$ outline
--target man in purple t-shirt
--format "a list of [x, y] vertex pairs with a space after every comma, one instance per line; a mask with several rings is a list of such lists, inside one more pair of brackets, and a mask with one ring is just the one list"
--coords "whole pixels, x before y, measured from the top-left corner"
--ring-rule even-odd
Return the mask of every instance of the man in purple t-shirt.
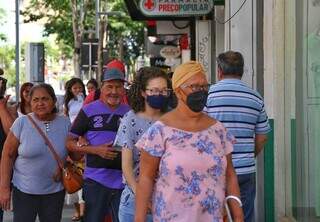
[[[85, 210], [84, 221], [89, 222], [102, 222], [107, 212], [111, 212], [113, 222], [118, 222], [118, 211], [121, 193], [123, 188], [122, 180], [121, 161], [121, 155], [112, 146], [114, 140], [118, 129], [121, 117], [130, 109], [128, 105], [121, 104], [121, 99], [124, 92], [124, 77], [123, 73], [116, 69], [107, 69], [104, 73], [100, 99], [89, 104], [83, 107], [79, 113], [72, 126], [67, 141], [67, 148], [72, 152], [80, 154], [85, 154], [86, 166], [85, 164], [83, 194], [86, 205]], [[77, 142], [81, 135], [88, 141], [88, 146]]]

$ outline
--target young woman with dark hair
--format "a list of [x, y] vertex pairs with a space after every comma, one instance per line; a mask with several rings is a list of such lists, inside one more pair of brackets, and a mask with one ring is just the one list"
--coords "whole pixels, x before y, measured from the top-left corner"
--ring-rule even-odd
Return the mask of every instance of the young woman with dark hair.
[[22, 115], [25, 115], [31, 112], [30, 95], [30, 91], [33, 86], [33, 83], [29, 82], [26, 82], [22, 84], [20, 90], [20, 101], [16, 106], [16, 114], [14, 117], [16, 118]]
[[64, 114], [69, 117], [71, 122], [73, 122], [81, 108], [82, 108], [84, 99], [86, 95], [85, 88], [85, 86], [80, 78], [73, 78], [66, 82], [66, 90], [64, 102]]
[[[152, 67], [145, 67], [140, 69], [130, 88], [128, 93], [129, 101], [132, 111], [129, 111], [122, 119], [115, 141], [115, 145], [122, 147], [122, 168], [126, 186], [122, 194], [119, 210], [119, 218], [120, 222], [134, 222], [135, 204], [135, 195], [137, 179], [139, 172], [140, 151], [135, 146], [136, 142], [148, 128], [166, 112], [168, 103], [168, 99], [171, 92], [169, 88], [170, 84], [170, 81], [166, 73], [164, 73], [161, 69]], [[148, 215], [147, 222], [152, 221], [152, 216]]]
[[99, 88], [98, 86], [98, 82], [94, 79], [90, 79], [87, 83], [86, 85], [88, 94], [89, 94], [94, 91], [98, 89]]

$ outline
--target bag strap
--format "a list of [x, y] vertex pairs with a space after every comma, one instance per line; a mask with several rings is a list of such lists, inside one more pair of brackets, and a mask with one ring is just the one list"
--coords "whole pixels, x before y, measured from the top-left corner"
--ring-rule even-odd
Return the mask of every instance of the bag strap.
[[53, 155], [58, 165], [62, 170], [63, 168], [63, 162], [62, 160], [57, 153], [54, 148], [54, 147], [48, 138], [43, 131], [38, 125], [35, 121], [31, 116], [29, 113], [27, 116], [30, 121], [35, 129], [39, 132], [40, 136], [44, 139], [45, 143], [49, 148], [49, 149]]

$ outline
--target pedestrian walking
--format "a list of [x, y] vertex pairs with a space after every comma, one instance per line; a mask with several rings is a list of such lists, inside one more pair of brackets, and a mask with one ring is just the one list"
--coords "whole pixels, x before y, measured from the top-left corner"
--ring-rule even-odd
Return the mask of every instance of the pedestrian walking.
[[26, 82], [22, 84], [20, 90], [20, 97], [21, 101], [16, 104], [15, 109], [15, 115], [14, 117], [16, 118], [20, 116], [25, 115], [31, 112], [30, 95], [30, 91], [33, 86], [33, 83], [29, 82]]
[[[222, 124], [206, 115], [202, 111], [206, 103], [209, 88], [204, 69], [198, 62], [190, 61], [177, 67], [172, 78], [172, 85], [178, 99], [178, 104], [175, 109], [161, 117], [157, 122], [153, 124], [137, 143], [136, 146], [141, 149], [140, 172], [137, 189], [135, 222], [144, 222], [148, 211], [148, 207], [152, 206], [152, 213], [154, 221], [191, 222], [223, 221], [224, 201], [226, 195], [240, 196], [237, 178], [231, 162], [231, 153], [233, 149], [234, 137], [228, 133]], [[239, 198], [239, 201], [231, 200], [230, 205], [234, 221], [243, 222], [243, 215]], [[151, 194], [153, 194], [152, 203], [150, 203]]]
[[[66, 84], [66, 93], [64, 99], [64, 111], [66, 116], [68, 116], [72, 124], [82, 107], [86, 94], [84, 85], [81, 79], [77, 78], [71, 78]], [[83, 218], [84, 214], [85, 207], [85, 203], [83, 199], [83, 192], [81, 188], [80, 190], [73, 194], [67, 194], [66, 199], [67, 204], [73, 203], [75, 207], [75, 212], [71, 219], [74, 221], [79, 221]], [[77, 166], [82, 169], [84, 168], [84, 158], [78, 161], [73, 161]], [[73, 160], [68, 159], [69, 162]]]
[[[12, 125], [14, 121], [14, 116], [12, 112], [9, 112], [13, 109], [10, 110], [7, 104], [9, 97], [10, 96], [5, 96], [5, 88], [4, 82], [7, 80], [1, 79], [3, 77], [0, 77], [0, 90], [3, 94], [4, 95], [0, 95], [0, 141], [0, 164], [1, 166], [2, 152], [6, 137], [9, 132]], [[3, 220], [3, 211], [1, 206], [0, 208], [0, 222], [4, 221]], [[3, 71], [0, 67], [0, 75], [3, 75]], [[0, 176], [0, 184], [1, 182], [1, 174]]]
[[71, 124], [75, 119], [83, 105], [84, 100], [86, 96], [85, 86], [81, 79], [79, 78], [72, 78], [66, 82], [66, 92], [64, 98], [64, 114], [70, 118]]
[[[87, 222], [102, 222], [105, 216], [108, 212], [112, 212], [112, 218], [113, 222], [118, 222], [118, 213], [120, 198], [124, 186], [122, 182], [121, 159], [121, 152], [117, 152], [112, 146], [120, 123], [120, 120], [130, 109], [128, 105], [121, 104], [121, 99], [124, 92], [124, 76], [122, 72], [117, 69], [107, 69], [104, 73], [102, 82], [100, 99], [90, 103], [82, 108], [74, 122], [67, 140], [67, 146], [70, 151], [78, 154], [81, 159], [81, 154], [85, 154], [86, 166], [85, 164], [84, 177], [85, 177], [83, 189], [84, 200], [86, 204], [84, 219]], [[89, 144], [79, 143], [78, 138], [82, 135], [88, 142]]]
[[[119, 218], [120, 222], [133, 222], [135, 213], [135, 196], [137, 183], [137, 179], [139, 174], [140, 152], [135, 145], [135, 144], [151, 125], [161, 117], [168, 107], [169, 96], [172, 91], [169, 89], [170, 81], [166, 73], [161, 70], [161, 69], [153, 67], [144, 67], [139, 70], [128, 93], [131, 109], [122, 119], [115, 142], [116, 145], [122, 147], [122, 168], [126, 186], [122, 193], [119, 210]], [[152, 222], [152, 216], [148, 214], [146, 222]]]
[[57, 111], [55, 106], [56, 98], [53, 88], [47, 84], [40, 84], [32, 88], [30, 93], [32, 113], [18, 118], [13, 124], [4, 145], [1, 165], [0, 198], [1, 207], [5, 210], [10, 210], [11, 191], [10, 187], [12, 181], [13, 187], [12, 191], [13, 209], [13, 222], [35, 221], [38, 215], [41, 222], [59, 222], [61, 219], [65, 193], [64, 188], [59, 178], [61, 178], [61, 171], [55, 159], [49, 149], [45, 141], [41, 137], [39, 132], [30, 121], [29, 117], [33, 119], [51, 142], [60, 158], [65, 161], [67, 154], [67, 150], [65, 146], [65, 142], [70, 126], [70, 121], [65, 117], [56, 115]]
[[244, 59], [240, 52], [228, 51], [219, 55], [217, 59], [218, 69], [218, 83], [210, 87], [208, 99], [205, 111], [208, 115], [222, 122], [229, 132], [235, 136], [237, 142], [234, 145], [234, 150], [232, 154], [232, 159], [238, 178], [245, 217], [245, 222], [250, 222], [254, 221], [254, 202], [256, 191], [256, 176], [255, 157], [262, 151], [263, 147], [267, 140], [267, 134], [270, 130], [270, 128], [263, 100], [259, 93], [250, 88], [241, 80], [244, 70]]
[[93, 78], [89, 80], [86, 85], [88, 94], [91, 94], [89, 93], [93, 92], [99, 88], [98, 86], [98, 82], [94, 79]]

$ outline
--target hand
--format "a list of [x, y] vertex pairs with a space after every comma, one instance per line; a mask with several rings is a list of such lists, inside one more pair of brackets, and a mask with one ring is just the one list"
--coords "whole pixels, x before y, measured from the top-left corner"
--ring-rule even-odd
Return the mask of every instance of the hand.
[[116, 158], [118, 154], [112, 147], [112, 144], [105, 144], [101, 145], [95, 148], [96, 152], [96, 155], [98, 155], [103, 158], [105, 159], [109, 159], [112, 160]]
[[10, 97], [10, 95], [5, 96], [4, 98], [0, 99], [0, 109], [6, 109], [7, 107], [7, 103]]
[[81, 136], [81, 137], [78, 138], [77, 145], [78, 146], [80, 147], [89, 145], [89, 143], [85, 138]]
[[10, 187], [0, 187], [0, 204], [2, 209], [6, 211], [9, 210], [11, 210], [11, 194]]

